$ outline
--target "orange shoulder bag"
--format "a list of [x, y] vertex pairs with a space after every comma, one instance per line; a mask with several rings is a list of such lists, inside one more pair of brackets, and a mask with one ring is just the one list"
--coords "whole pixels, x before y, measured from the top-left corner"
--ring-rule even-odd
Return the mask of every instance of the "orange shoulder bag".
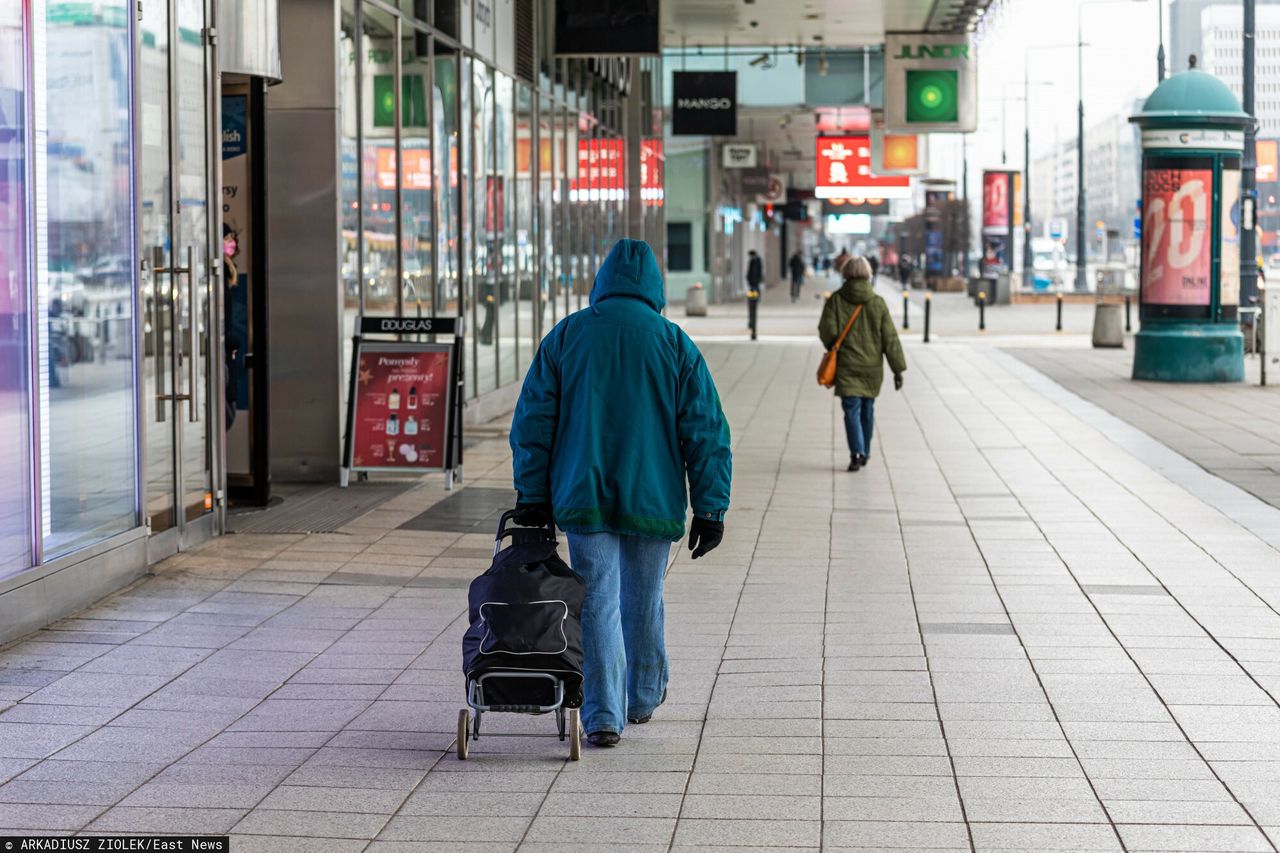
[[817, 372], [817, 381], [820, 386], [830, 388], [836, 384], [838, 352], [844, 340], [863, 308], [863, 304], [858, 304], [851, 315], [840, 335], [830, 350], [824, 354]]

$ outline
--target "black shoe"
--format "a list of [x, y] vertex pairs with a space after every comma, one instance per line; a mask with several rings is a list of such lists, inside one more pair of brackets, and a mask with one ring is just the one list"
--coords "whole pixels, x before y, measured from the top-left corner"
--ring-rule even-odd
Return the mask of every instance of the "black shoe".
[[858, 469], [868, 466], [869, 458], [865, 455], [859, 455], [857, 458]]
[[592, 745], [599, 748], [610, 748], [616, 746], [620, 741], [620, 735], [615, 732], [604, 730], [587, 734], [588, 742]]
[[862, 467], [863, 463], [860, 456], [854, 456], [851, 460], [846, 470], [852, 472], [857, 471]]
[[628, 716], [628, 723], [639, 725], [646, 723], [651, 719], [653, 714], [657, 707], [661, 706], [665, 701], [667, 697], [667, 691], [665, 687], [662, 696], [657, 706], [647, 714], [640, 716]]

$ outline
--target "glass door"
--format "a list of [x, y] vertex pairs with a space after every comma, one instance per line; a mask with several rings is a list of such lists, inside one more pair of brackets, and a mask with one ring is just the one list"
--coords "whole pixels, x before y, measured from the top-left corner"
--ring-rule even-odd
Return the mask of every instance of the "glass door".
[[221, 397], [211, 393], [211, 377], [216, 374], [218, 333], [211, 296], [220, 265], [211, 229], [218, 219], [210, 205], [213, 84], [213, 48], [206, 43], [207, 0], [176, 0], [142, 4], [139, 87], [141, 136], [140, 224], [143, 264], [144, 354], [143, 391], [146, 431], [146, 513], [157, 557], [212, 534], [214, 444], [221, 411], [214, 403]]

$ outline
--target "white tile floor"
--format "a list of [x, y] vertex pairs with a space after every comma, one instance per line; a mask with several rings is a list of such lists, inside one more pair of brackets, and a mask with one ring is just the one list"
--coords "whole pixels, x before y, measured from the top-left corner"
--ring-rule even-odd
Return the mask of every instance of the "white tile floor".
[[[816, 849], [1099, 850], [1276, 850], [1280, 821], [1280, 553], [1262, 534], [1280, 512], [1245, 494], [1231, 497], [1250, 526], [1225, 513], [1221, 480], [1167, 477], [1168, 451], [1133, 431], [1120, 436], [1083, 401], [1067, 404], [1024, 367], [980, 343], [909, 344], [907, 389], [880, 398], [875, 454], [865, 471], [847, 474], [837, 406], [813, 384], [816, 345], [765, 341], [706, 344], [735, 436], [734, 502], [723, 547], [694, 564], [682, 548], [668, 580], [668, 638], [674, 670], [670, 699], [647, 726], [627, 728], [621, 747], [568, 763], [556, 739], [482, 737], [464, 764], [449, 754], [461, 695], [460, 654], [465, 588], [407, 585], [416, 578], [455, 578], [479, 571], [486, 536], [395, 529], [444, 495], [433, 481], [383, 505], [336, 535], [231, 536], [165, 563], [154, 578], [0, 652], [0, 821], [0, 830], [232, 832], [236, 851]], [[468, 458], [468, 485], [509, 485], [509, 457], [501, 442], [489, 442]], [[550, 721], [491, 717], [489, 731], [550, 732]]]

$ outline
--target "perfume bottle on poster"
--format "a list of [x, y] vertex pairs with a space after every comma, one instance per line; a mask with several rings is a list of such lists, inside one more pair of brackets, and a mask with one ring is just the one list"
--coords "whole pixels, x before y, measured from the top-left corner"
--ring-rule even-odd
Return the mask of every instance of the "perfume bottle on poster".
[[411, 410], [417, 409], [419, 400], [417, 390], [415, 386], [411, 386], [408, 394], [407, 403], [407, 408]]
[[393, 413], [388, 417], [386, 424], [386, 434], [393, 436], [398, 435], [400, 431], [400, 424], [397, 414]]
[[419, 422], [413, 416], [409, 416], [404, 425], [404, 433], [406, 436], [417, 435], [419, 431]]
[[401, 400], [399, 391], [395, 389], [392, 389], [387, 397], [389, 409], [394, 410], [399, 409]]

